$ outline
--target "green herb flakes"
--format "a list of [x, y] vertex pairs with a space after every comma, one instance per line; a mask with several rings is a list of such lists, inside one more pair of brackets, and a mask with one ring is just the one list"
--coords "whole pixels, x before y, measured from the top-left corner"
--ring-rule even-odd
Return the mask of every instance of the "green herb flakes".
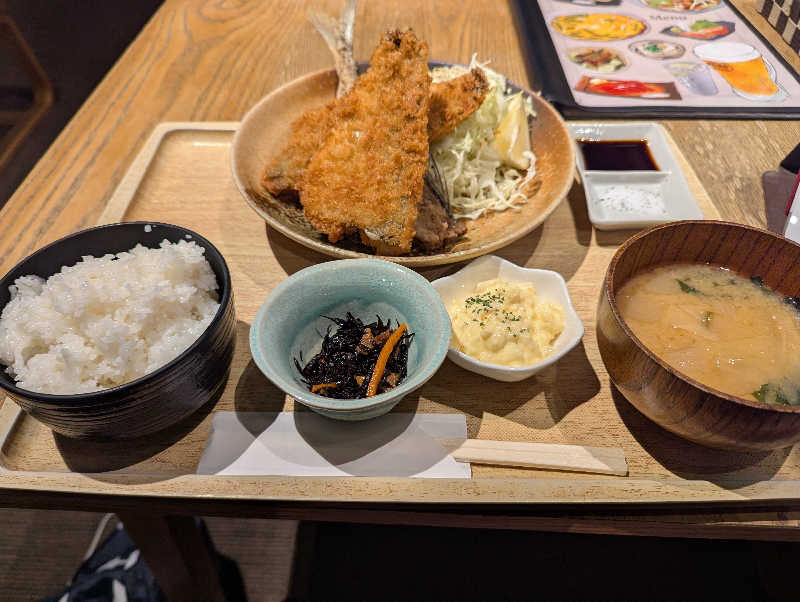
[[693, 287], [680, 279], [676, 279], [682, 291], [686, 293], [693, 294], [701, 294], [699, 290]]

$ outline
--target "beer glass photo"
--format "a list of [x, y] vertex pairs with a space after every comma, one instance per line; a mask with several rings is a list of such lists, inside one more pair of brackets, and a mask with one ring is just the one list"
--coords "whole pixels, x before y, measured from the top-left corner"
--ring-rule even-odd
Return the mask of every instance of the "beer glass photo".
[[773, 102], [784, 100], [788, 95], [777, 83], [775, 70], [763, 57], [759, 51], [747, 44], [735, 42], [712, 42], [697, 45], [694, 49], [694, 54], [721, 75], [739, 96], [752, 101]]

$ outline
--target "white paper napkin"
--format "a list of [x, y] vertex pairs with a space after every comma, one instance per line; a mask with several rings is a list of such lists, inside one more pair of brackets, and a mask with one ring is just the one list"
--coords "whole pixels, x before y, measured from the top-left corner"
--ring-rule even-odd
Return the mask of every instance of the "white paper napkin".
[[259, 412], [216, 412], [212, 420], [212, 431], [197, 469], [197, 474], [236, 475], [417, 477], [424, 478], [471, 478], [470, 464], [456, 462], [434, 438], [466, 438], [466, 421], [464, 415], [392, 413], [373, 419], [357, 422], [334, 421], [312, 412], [263, 413]]

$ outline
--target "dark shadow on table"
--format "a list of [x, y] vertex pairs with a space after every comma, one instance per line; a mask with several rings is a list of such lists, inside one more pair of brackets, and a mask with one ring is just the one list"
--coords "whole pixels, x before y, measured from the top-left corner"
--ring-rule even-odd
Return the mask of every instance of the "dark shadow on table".
[[[423, 386], [420, 393], [430, 401], [480, 419], [485, 411], [502, 416], [508, 414], [524, 404], [541, 391], [541, 386], [535, 376], [520, 382], [508, 383], [496, 381], [464, 369], [446, 359], [434, 377]], [[474, 436], [476, 432], [469, 435]]]
[[[251, 358], [239, 377], [234, 390], [234, 407], [237, 419], [253, 437], [257, 436], [273, 423], [278, 413], [283, 410], [285, 402], [285, 395], [263, 375]], [[226, 455], [224, 458], [219, 456], [224, 448], [216, 448], [215, 467], [210, 471], [213, 473], [231, 464], [251, 445], [252, 441], [248, 437], [243, 437], [239, 440], [229, 440], [224, 450]], [[248, 326], [240, 320], [239, 325]]]
[[[536, 230], [514, 243], [494, 253], [522, 266], [556, 271], [569, 281], [582, 265], [589, 251], [591, 241], [592, 227], [587, 214], [582, 188], [577, 184], [572, 187], [567, 196], [548, 218]], [[527, 245], [524, 249], [518, 248], [519, 243]]]
[[449, 360], [445, 362], [434, 377], [422, 388], [422, 394], [431, 401], [480, 419], [487, 412], [502, 417], [511, 414], [537, 396], [543, 393], [547, 406], [546, 412], [528, 412], [515, 414], [513, 419], [521, 425], [537, 429], [550, 429], [579, 405], [593, 398], [600, 391], [600, 383], [588, 359], [583, 344], [581, 342], [556, 363], [530, 378], [517, 382], [505, 382], [495, 381], [457, 366]]
[[[252, 359], [250, 359], [241, 374], [235, 388], [234, 395], [234, 405], [238, 420], [255, 438], [274, 422], [279, 412], [283, 411], [285, 404], [285, 394], [263, 375]], [[251, 441], [244, 438], [237, 442], [237, 447], [228, 449], [230, 459], [228, 463], [220, 459], [218, 464], [225, 467], [239, 457], [250, 446]]]
[[256, 412], [279, 412], [284, 410], [286, 397], [285, 393], [264, 376], [264, 375], [251, 358], [239, 377], [234, 393], [234, 406], [237, 413]]
[[681, 478], [695, 480], [706, 480], [726, 489], [735, 489], [751, 484], [770, 479], [782, 466], [791, 451], [791, 447], [766, 452], [740, 452], [719, 450], [705, 447], [681, 438], [662, 428], [637, 410], [612, 383], [610, 387], [614, 403], [623, 422], [638, 443], [660, 464]]
[[[416, 407], [410, 409], [407, 405], [406, 410], [395, 409], [386, 415], [363, 421], [350, 421], [334, 420], [312, 412], [294, 413], [296, 430], [313, 449], [334, 466], [355, 476], [380, 476], [409, 477], [430, 468], [447, 456], [447, 451], [432, 441], [407, 441], [392, 449], [393, 444], [409, 427], [416, 413]], [[375, 466], [363, 465], [357, 468], [348, 468], [347, 464], [365, 457], [385, 446], [391, 446], [383, 452], [389, 454], [402, 454], [402, 460], [388, 472], [385, 465]], [[424, 445], [422, 452], [419, 456], [404, 451], [410, 445]], [[419, 396], [412, 393], [413, 399], [409, 405], [418, 405]]]
[[642, 230], [640, 229], [631, 229], [629, 230], [596, 230], [596, 241], [599, 246], [608, 247], [618, 247], [631, 237]]
[[776, 233], [782, 233], [784, 228], [787, 217], [785, 209], [790, 200], [796, 178], [795, 174], [782, 167], [778, 167], [776, 170], [763, 172], [761, 177], [764, 199], [765, 214], [767, 223], [767, 229]]
[[572, 213], [574, 222], [576, 239], [579, 245], [586, 248], [590, 246], [593, 227], [589, 218], [586, 202], [585, 192], [581, 182], [575, 181], [567, 196], [567, 202]]
[[275, 258], [289, 276], [307, 267], [332, 260], [337, 258], [326, 255], [300, 244], [265, 223], [266, 242]]
[[536, 428], [549, 428], [559, 422], [568, 414], [580, 405], [594, 398], [600, 391], [600, 382], [588, 358], [582, 340], [576, 347], [571, 350], [554, 365], [542, 373], [540, 377], [544, 382], [544, 390], [545, 396], [552, 420], [552, 424], [540, 426]]
[[[55, 443], [67, 466], [74, 472], [89, 473], [93, 479], [108, 482], [122, 482], [119, 473], [115, 474], [111, 471], [122, 471], [138, 463], [143, 462], [162, 452], [188, 435], [212, 412], [224, 389], [220, 387], [215, 397], [191, 414], [172, 426], [153, 434], [126, 440], [100, 441], [73, 439], [54, 433]], [[154, 473], [146, 468], [124, 471], [124, 473], [138, 476], [142, 482], [156, 482], [172, 478], [178, 474], [188, 474], [189, 471]]]
[[[334, 420], [315, 413], [299, 403], [294, 403], [293, 416], [298, 433], [322, 456], [331, 463], [338, 466], [350, 462], [380, 448], [393, 440], [406, 429], [417, 411], [419, 403], [419, 391], [414, 391], [406, 395], [390, 413], [388, 420], [382, 421], [381, 417], [364, 421], [351, 422]], [[251, 360], [245, 368], [237, 384], [235, 395], [235, 405], [238, 421], [256, 438], [277, 420], [278, 413], [284, 410], [286, 395], [268, 380]], [[243, 438], [239, 446], [229, 449], [230, 463], [240, 456], [253, 442]], [[300, 461], [291, 455], [291, 450], [283, 449], [279, 444], [270, 448], [271, 453], [292, 461]], [[393, 476], [410, 476], [430, 467], [431, 463], [406, 466], [407, 474], [398, 474]], [[358, 442], [358, 447], [353, 447], [352, 442]], [[227, 465], [224, 461], [220, 461], [221, 466]]]

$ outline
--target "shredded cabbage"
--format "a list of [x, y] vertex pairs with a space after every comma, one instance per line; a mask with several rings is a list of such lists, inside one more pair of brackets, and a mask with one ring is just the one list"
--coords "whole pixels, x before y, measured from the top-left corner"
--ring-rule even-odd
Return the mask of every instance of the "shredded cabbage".
[[[505, 77], [477, 61], [474, 54], [468, 68], [454, 66], [437, 68], [431, 71], [433, 82], [447, 81], [463, 74], [476, 67], [482, 68], [489, 83], [489, 91], [481, 106], [449, 134], [432, 145], [431, 151], [447, 186], [454, 217], [475, 219], [487, 212], [514, 208], [526, 201], [524, 190], [535, 175], [535, 156], [530, 151], [524, 155], [530, 160], [529, 169], [522, 171], [502, 163], [492, 145], [496, 130], [507, 109], [509, 101], [513, 94], [508, 90]], [[536, 117], [530, 98], [524, 97], [525, 112], [530, 117]]]

